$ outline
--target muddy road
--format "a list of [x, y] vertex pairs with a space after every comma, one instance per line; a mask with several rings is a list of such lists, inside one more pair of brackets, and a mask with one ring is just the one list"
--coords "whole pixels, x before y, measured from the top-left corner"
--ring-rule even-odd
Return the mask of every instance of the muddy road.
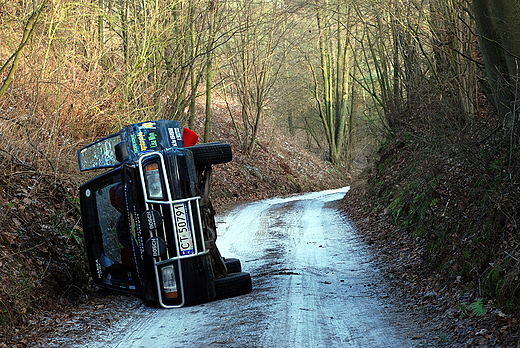
[[167, 310], [140, 305], [108, 328], [89, 335], [68, 346], [109, 347], [179, 347], [183, 346], [202, 347], [412, 347], [419, 342], [411, 340], [394, 314], [399, 311], [384, 301], [387, 296], [385, 284], [372, 262], [367, 248], [359, 242], [350, 225], [335, 207], [348, 188], [284, 198], [272, 199], [239, 206], [218, 219], [218, 245], [223, 256], [240, 258], [244, 271], [250, 272], [253, 279], [253, 290], [251, 294], [198, 306]]

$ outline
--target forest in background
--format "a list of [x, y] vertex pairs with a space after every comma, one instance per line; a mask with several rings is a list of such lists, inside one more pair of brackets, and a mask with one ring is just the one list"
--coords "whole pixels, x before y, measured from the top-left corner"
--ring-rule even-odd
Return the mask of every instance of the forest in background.
[[[230, 114], [232, 131], [241, 150], [253, 157], [259, 146], [258, 133], [267, 122], [277, 125], [276, 131], [292, 136], [316, 154], [347, 171], [362, 163], [369, 166], [364, 174], [368, 191], [403, 232], [426, 241], [426, 262], [452, 279], [464, 281], [482, 297], [493, 299], [502, 309], [518, 313], [520, 294], [519, 182], [518, 61], [520, 54], [520, 12], [517, 1], [465, 0], [306, 1], [144, 0], [104, 0], [85, 2], [66, 0], [4, 1], [0, 1], [0, 134], [0, 156], [19, 163], [30, 164], [52, 182], [77, 181], [75, 150], [94, 139], [113, 132], [130, 122], [161, 118], [180, 120], [183, 125], [194, 128], [196, 122], [203, 123], [203, 141], [216, 140], [217, 129], [212, 128], [212, 105], [217, 98], [222, 109]], [[197, 101], [206, 108], [196, 114]]]

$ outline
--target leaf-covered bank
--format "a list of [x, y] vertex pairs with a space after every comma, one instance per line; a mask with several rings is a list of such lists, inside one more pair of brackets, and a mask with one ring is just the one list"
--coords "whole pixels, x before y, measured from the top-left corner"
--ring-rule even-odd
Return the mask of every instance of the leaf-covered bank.
[[[520, 192], [520, 149], [504, 133], [499, 115], [490, 108], [483, 107], [474, 122], [464, 124], [464, 128], [443, 126], [441, 110], [425, 105], [402, 114], [400, 122], [379, 149], [375, 163], [356, 180], [344, 203], [345, 209], [357, 223], [365, 240], [376, 249], [397, 289], [411, 297], [415, 306], [422, 310], [430, 310], [429, 317], [439, 322], [439, 340], [451, 338], [451, 343], [472, 346], [481, 344], [516, 345], [520, 310], [520, 239], [518, 231]], [[428, 118], [436, 122], [425, 122]]]
[[384, 206], [392, 221], [399, 226], [401, 232], [426, 241], [426, 257], [431, 266], [452, 279], [464, 281], [482, 296], [494, 299], [500, 307], [507, 311], [519, 312], [520, 308], [520, 284], [519, 280], [520, 240], [518, 233], [520, 190], [520, 150], [490, 133], [494, 130], [482, 123], [471, 132], [447, 132], [433, 137], [427, 136], [418, 129], [404, 128], [384, 143], [379, 152], [380, 160], [369, 177], [370, 190], [377, 198], [378, 205]]

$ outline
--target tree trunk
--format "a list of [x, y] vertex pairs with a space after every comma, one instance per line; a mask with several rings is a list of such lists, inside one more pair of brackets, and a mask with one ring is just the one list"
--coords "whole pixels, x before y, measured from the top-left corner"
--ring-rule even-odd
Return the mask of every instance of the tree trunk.
[[194, 62], [196, 58], [196, 37], [194, 17], [194, 7], [193, 0], [189, 0], [189, 14], [190, 28], [191, 50], [191, 58], [192, 64], [190, 80], [191, 89], [190, 100], [189, 114], [188, 123], [188, 128], [193, 130], [195, 126], [196, 106], [197, 86], [196, 71]]
[[513, 113], [519, 96], [518, 79], [518, 73], [520, 54], [520, 19], [518, 1], [512, 0], [497, 1], [487, 0], [473, 0], [473, 8], [479, 34], [479, 41], [485, 65], [490, 87], [491, 100], [504, 121], [504, 129], [512, 129], [514, 117]]
[[[332, 18], [327, 18], [323, 8], [317, 8], [316, 14], [318, 29], [318, 40], [320, 56], [322, 85], [321, 96], [322, 101], [318, 101], [320, 117], [324, 128], [329, 148], [330, 159], [333, 164], [339, 165], [344, 151], [347, 133], [349, 81], [349, 40], [348, 25], [348, 10], [340, 7], [339, 2], [336, 9], [335, 23], [337, 24], [335, 30], [335, 37], [332, 37], [331, 31], [331, 27], [325, 24]], [[334, 53], [329, 42], [330, 38], [335, 40], [336, 49]]]
[[24, 48], [26, 44], [32, 35], [34, 31], [35, 26], [38, 21], [43, 10], [46, 6], [49, 0], [45, 0], [42, 4], [39, 10], [33, 13], [28, 20], [24, 30], [21, 42], [17, 50], [7, 61], [0, 70], [0, 75], [12, 60], [11, 68], [0, 89], [0, 99], [11, 83], [14, 77], [16, 71], [18, 67], [21, 56]]
[[208, 52], [206, 70], [206, 97], [205, 116], [204, 143], [209, 142], [210, 131], [211, 127], [211, 103], [212, 81], [212, 66], [214, 43], [214, 35], [215, 13], [215, 4], [216, 0], [210, 0], [209, 5], [209, 17]]

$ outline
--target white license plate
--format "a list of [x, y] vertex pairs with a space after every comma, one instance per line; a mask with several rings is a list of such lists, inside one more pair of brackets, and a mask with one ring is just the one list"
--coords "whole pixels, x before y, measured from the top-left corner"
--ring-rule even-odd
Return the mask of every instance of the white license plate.
[[180, 250], [180, 255], [189, 255], [194, 253], [192, 234], [190, 223], [189, 216], [187, 212], [187, 208], [185, 202], [180, 204], [174, 204], [174, 216], [175, 226], [177, 231]]

